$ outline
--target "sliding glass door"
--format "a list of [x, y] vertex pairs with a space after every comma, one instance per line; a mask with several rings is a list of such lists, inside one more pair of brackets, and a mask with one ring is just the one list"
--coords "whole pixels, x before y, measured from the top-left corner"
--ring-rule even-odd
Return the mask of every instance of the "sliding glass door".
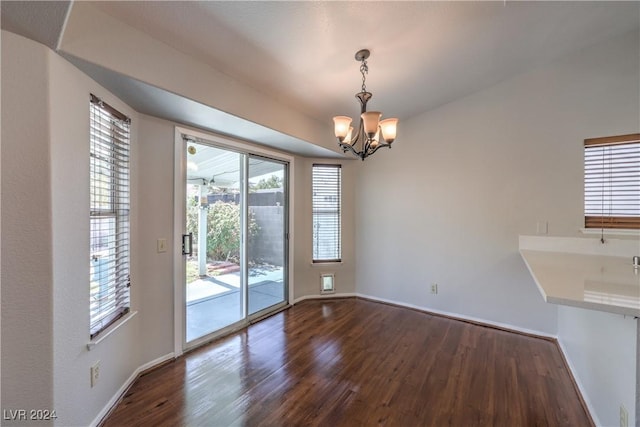
[[248, 199], [249, 236], [247, 248], [248, 314], [252, 315], [284, 301], [285, 297], [286, 248], [287, 208], [286, 165], [269, 159], [252, 156], [249, 160], [248, 175], [249, 190]]
[[186, 166], [185, 193], [185, 219], [183, 240], [185, 313], [185, 347], [207, 340], [229, 328], [246, 323], [252, 316], [263, 315], [285, 304], [287, 292], [287, 163], [215, 146], [201, 140], [188, 140], [184, 146]]

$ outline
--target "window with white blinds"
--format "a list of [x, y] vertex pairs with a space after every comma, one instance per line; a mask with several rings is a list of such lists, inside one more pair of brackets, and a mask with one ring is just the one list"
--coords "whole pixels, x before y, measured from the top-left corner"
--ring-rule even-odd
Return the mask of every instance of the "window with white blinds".
[[341, 262], [341, 165], [330, 165], [314, 164], [312, 168], [312, 195], [313, 235], [313, 262]]
[[584, 157], [585, 173], [584, 177], [585, 205], [585, 228], [640, 229], [640, 134], [626, 135], [588, 139], [584, 140]]
[[129, 206], [130, 190], [130, 119], [91, 94], [90, 109], [90, 287], [90, 335], [92, 339], [111, 324], [129, 312], [130, 304], [129, 250], [130, 244]]

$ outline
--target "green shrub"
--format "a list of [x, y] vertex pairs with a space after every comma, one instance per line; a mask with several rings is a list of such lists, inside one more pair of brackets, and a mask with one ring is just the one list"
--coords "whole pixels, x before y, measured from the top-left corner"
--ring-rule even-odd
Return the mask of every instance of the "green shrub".
[[[240, 205], [218, 201], [213, 204], [209, 205], [207, 209], [207, 256], [208, 260], [219, 261], [226, 261], [239, 262], [240, 238]], [[189, 200], [187, 208], [187, 232], [193, 233], [194, 242], [194, 246], [197, 246], [198, 236], [198, 212], [200, 209], [195, 198]], [[249, 211], [249, 240], [251, 241], [258, 234], [259, 228], [255, 220], [253, 213]]]

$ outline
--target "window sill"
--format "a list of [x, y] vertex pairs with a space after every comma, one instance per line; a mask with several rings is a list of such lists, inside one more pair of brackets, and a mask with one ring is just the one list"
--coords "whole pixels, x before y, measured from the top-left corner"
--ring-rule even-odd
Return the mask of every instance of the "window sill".
[[[634, 229], [610, 229], [604, 228], [604, 235], [633, 236], [640, 236], [640, 230]], [[581, 228], [580, 231], [583, 234], [594, 235], [598, 235], [602, 234], [602, 229], [592, 228]]]
[[132, 318], [139, 312], [135, 311], [130, 312], [120, 319], [115, 323], [108, 328], [95, 339], [90, 341], [87, 345], [87, 350], [90, 351], [97, 345], [107, 338], [109, 336]]
[[343, 265], [343, 261], [338, 261], [334, 262], [312, 262], [311, 265], [313, 267], [334, 266], [338, 266]]

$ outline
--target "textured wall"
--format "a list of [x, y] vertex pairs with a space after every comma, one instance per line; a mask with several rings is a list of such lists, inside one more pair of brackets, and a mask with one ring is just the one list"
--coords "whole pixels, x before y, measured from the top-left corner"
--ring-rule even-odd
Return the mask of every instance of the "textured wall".
[[[2, 187], [2, 257], [2, 409], [56, 409], [56, 425], [89, 425], [141, 364], [138, 348], [138, 316], [124, 324], [91, 351], [86, 350], [89, 337], [88, 261], [89, 245], [88, 213], [89, 193], [89, 95], [94, 93], [136, 120], [135, 113], [82, 73], [44, 46], [3, 31], [2, 36], [2, 138], [3, 142]], [[101, 364], [101, 379], [95, 387], [90, 386], [90, 366], [99, 360]], [[132, 292], [133, 310], [139, 305], [138, 290], [134, 287]], [[137, 266], [135, 256], [132, 260], [132, 280], [136, 284]], [[132, 177], [134, 199], [136, 195], [136, 173]], [[134, 230], [132, 252], [136, 254], [137, 244]], [[134, 201], [132, 224], [136, 222]]]
[[[50, 52], [49, 81], [50, 85], [51, 159], [51, 185], [53, 233], [54, 378], [54, 401], [59, 417], [55, 424], [63, 426], [89, 424], [142, 363], [140, 356], [140, 323], [142, 312], [130, 319], [90, 351], [85, 347], [89, 340], [88, 324], [89, 318], [88, 284], [89, 266], [86, 262], [89, 252], [89, 222], [88, 218], [89, 190], [89, 102], [91, 92], [132, 119], [131, 176], [131, 290], [132, 312], [140, 309], [141, 274], [138, 265], [137, 214], [139, 207], [137, 185], [137, 138], [138, 118], [135, 112], [57, 54]], [[100, 360], [101, 379], [93, 388], [90, 384], [90, 367]]]
[[[1, 341], [2, 354], [1, 367], [1, 398], [2, 410], [54, 410], [53, 389], [53, 376], [52, 229], [50, 185], [48, 87], [49, 52], [46, 47], [2, 30], [2, 70], [1, 102], [2, 106], [2, 130], [1, 198], [2, 208], [1, 241], [2, 248]], [[3, 420], [2, 425], [15, 424], [10, 420]], [[32, 425], [33, 420], [26, 420], [21, 424]]]

